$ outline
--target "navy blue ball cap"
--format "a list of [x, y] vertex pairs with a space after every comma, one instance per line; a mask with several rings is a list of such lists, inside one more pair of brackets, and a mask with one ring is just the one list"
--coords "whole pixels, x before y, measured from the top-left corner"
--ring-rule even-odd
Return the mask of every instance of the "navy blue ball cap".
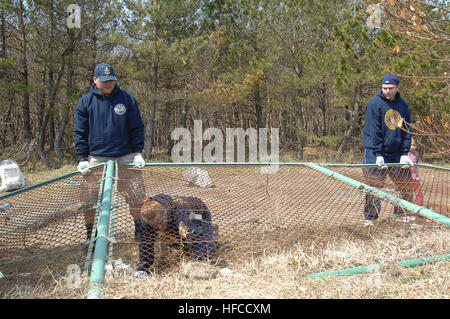
[[398, 85], [400, 82], [399, 77], [393, 74], [387, 74], [383, 77], [382, 82], [382, 84], [389, 84]]
[[114, 73], [114, 70], [111, 65], [104, 63], [100, 63], [95, 67], [94, 72], [94, 77], [99, 78], [101, 82], [104, 82], [113, 80], [117, 80]]

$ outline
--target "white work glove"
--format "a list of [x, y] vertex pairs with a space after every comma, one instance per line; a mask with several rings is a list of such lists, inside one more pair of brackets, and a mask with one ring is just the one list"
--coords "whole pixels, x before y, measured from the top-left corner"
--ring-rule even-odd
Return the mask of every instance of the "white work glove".
[[387, 167], [383, 164], [385, 164], [384, 158], [381, 156], [377, 156], [376, 159], [376, 165], [380, 166], [380, 167], [384, 168]]
[[412, 161], [409, 157], [408, 155], [402, 155], [400, 158], [400, 164], [408, 164], [403, 166], [401, 167], [404, 168], [410, 166], [414, 166]]
[[141, 168], [145, 166], [145, 162], [141, 154], [138, 154], [134, 156], [133, 161], [134, 167], [136, 167]]
[[81, 174], [85, 174], [85, 173], [89, 172], [90, 165], [88, 161], [80, 161], [77, 167], [77, 169]]

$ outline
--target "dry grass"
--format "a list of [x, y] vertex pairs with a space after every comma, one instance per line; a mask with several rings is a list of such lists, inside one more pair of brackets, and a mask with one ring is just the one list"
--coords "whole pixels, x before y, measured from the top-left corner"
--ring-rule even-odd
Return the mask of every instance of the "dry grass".
[[[403, 268], [395, 262], [407, 258], [442, 254], [449, 251], [450, 246], [448, 229], [439, 228], [409, 231], [401, 230], [383, 238], [378, 237], [367, 240], [344, 239], [334, 242], [329, 242], [324, 249], [318, 250], [298, 244], [284, 251], [240, 261], [227, 265], [228, 273], [223, 268], [212, 265], [184, 263], [162, 274], [154, 274], [142, 279], [132, 279], [129, 274], [107, 275], [102, 286], [102, 298], [115, 299], [127, 298], [132, 299], [220, 299], [229, 298], [288, 299], [292, 298], [313, 299], [367, 299], [378, 298], [409, 299], [448, 299], [450, 295], [450, 274], [448, 261], [441, 261], [412, 268]], [[19, 286], [9, 292], [4, 298], [77, 298], [86, 298], [89, 290], [89, 278], [82, 278], [81, 287], [76, 289], [67, 287], [65, 278], [54, 278], [56, 286], [51, 290], [43, 290], [42, 286], [33, 287]], [[355, 275], [318, 278], [309, 278], [305, 276], [313, 272], [340, 269], [373, 264], [382, 263], [387, 265], [371, 273]], [[193, 279], [199, 277], [191, 275], [195, 268], [201, 273], [208, 273], [207, 279]]]
[[30, 173], [30, 169], [26, 167], [25, 168], [21, 167], [22, 172], [30, 182], [31, 184], [35, 184], [41, 182], [67, 174], [77, 171], [76, 165], [64, 165], [57, 169], [50, 170], [48, 167], [35, 167]]

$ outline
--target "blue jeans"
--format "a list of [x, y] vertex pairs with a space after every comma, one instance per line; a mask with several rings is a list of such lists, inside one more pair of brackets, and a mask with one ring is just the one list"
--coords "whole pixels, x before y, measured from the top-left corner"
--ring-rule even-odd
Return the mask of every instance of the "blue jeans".
[[[400, 197], [411, 202], [413, 201], [413, 194], [411, 189], [412, 185], [411, 172], [410, 168], [403, 168], [400, 166], [390, 167], [382, 169], [377, 166], [372, 167], [363, 167], [363, 174], [367, 184], [374, 187], [382, 188], [387, 174], [394, 184], [396, 189], [400, 192]], [[381, 204], [379, 199], [369, 193], [365, 195], [364, 216], [366, 220], [374, 220], [378, 218], [381, 210]], [[365, 149], [362, 164], [376, 164], [376, 157], [373, 151], [369, 149]], [[400, 161], [401, 153], [384, 153], [382, 155], [386, 163], [399, 163]], [[402, 210], [399, 206], [394, 206], [394, 213], [401, 214]]]

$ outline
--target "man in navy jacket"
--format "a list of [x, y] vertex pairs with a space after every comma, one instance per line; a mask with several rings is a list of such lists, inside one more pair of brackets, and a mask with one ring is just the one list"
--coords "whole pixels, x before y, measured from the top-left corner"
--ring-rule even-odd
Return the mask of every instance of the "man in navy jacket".
[[[406, 126], [405, 123], [411, 123], [411, 117], [409, 108], [407, 103], [404, 99], [400, 97], [399, 88], [400, 81], [396, 75], [390, 74], [386, 74], [382, 80], [382, 89], [377, 95], [370, 100], [365, 109], [365, 121], [363, 133], [363, 145], [365, 148], [363, 160], [363, 164], [375, 164], [379, 167], [364, 168], [364, 175], [368, 180], [368, 184], [378, 187], [382, 187], [387, 173], [400, 192], [403, 199], [411, 201], [410, 181], [411, 179], [409, 167], [407, 168], [397, 166], [387, 168], [384, 163], [398, 163], [405, 164], [409, 166], [413, 165], [408, 155], [411, 145], [411, 140], [412, 136], [410, 126]], [[378, 218], [381, 207], [379, 200], [371, 195], [367, 194], [364, 210], [364, 214], [366, 221], [365, 225], [372, 225], [374, 220]], [[405, 218], [405, 214], [400, 207], [394, 207], [394, 219]], [[414, 218], [408, 215], [410, 220]]]
[[119, 87], [116, 83], [116, 79], [113, 68], [107, 64], [102, 63], [97, 65], [94, 72], [93, 83], [88, 94], [84, 95], [77, 104], [74, 127], [74, 135], [76, 151], [80, 159], [79, 170], [84, 173], [89, 167], [87, 162], [90, 157], [105, 157], [118, 158], [132, 154], [131, 161], [142, 167], [142, 152], [144, 144], [144, 126], [136, 100], [133, 96]]
[[[141, 154], [144, 146], [144, 126], [136, 99], [117, 85], [114, 70], [110, 64], [100, 63], [94, 68], [93, 83], [89, 93], [83, 96], [77, 104], [74, 125], [74, 133], [75, 147], [80, 161], [77, 167], [78, 171], [85, 176], [85, 184], [82, 190], [83, 201], [93, 201], [98, 195], [98, 178], [89, 173], [91, 166], [111, 160], [115, 160], [120, 163], [131, 163], [140, 168], [145, 166], [145, 162]], [[141, 174], [135, 170], [131, 171], [124, 168], [121, 172], [130, 171], [119, 176], [118, 188], [130, 206], [137, 206], [145, 198], [145, 192]], [[95, 209], [85, 214], [88, 239], [91, 235]]]

